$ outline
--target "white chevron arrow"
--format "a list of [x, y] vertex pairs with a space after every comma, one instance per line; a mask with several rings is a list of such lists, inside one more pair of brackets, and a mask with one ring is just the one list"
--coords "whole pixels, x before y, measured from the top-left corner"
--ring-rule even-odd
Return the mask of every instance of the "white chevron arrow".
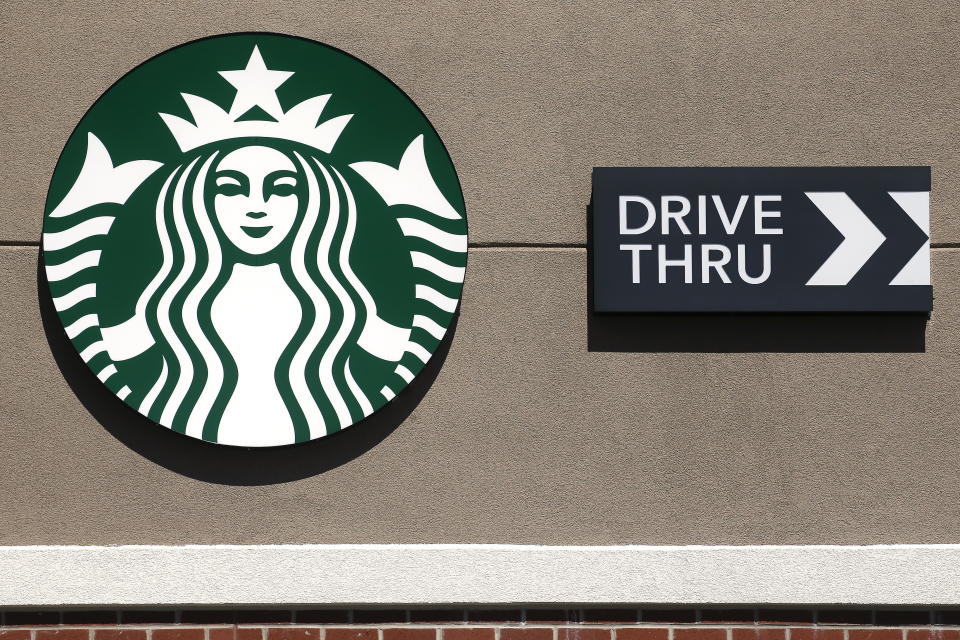
[[927, 240], [905, 265], [889, 284], [893, 285], [930, 285], [929, 192], [889, 192], [889, 194], [927, 236]]
[[807, 196], [844, 237], [841, 243], [806, 283], [808, 286], [847, 285], [882, 244], [887, 239], [845, 192], [805, 192]]

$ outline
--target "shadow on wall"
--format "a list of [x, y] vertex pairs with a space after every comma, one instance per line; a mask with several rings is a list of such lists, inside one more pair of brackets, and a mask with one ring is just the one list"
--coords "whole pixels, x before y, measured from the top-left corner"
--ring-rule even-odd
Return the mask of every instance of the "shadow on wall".
[[212, 444], [177, 433], [158, 425], [125, 404], [104, 386], [83, 361], [65, 334], [54, 307], [39, 255], [37, 280], [40, 312], [45, 334], [55, 360], [67, 383], [86, 408], [103, 427], [122, 443], [144, 457], [174, 472], [206, 482], [234, 485], [262, 485], [294, 481], [322, 473], [353, 460], [381, 442], [412, 413], [434, 382], [447, 355], [456, 330], [458, 315], [454, 318], [442, 342], [422, 372], [388, 404], [365, 419], [347, 429], [314, 441], [283, 447], [249, 449]]
[[924, 352], [927, 314], [908, 314], [744, 313], [620, 314], [593, 312], [592, 209], [588, 204], [586, 213], [588, 246], [587, 269], [587, 349], [592, 352], [648, 352], [743, 353], [777, 352], [832, 353], [854, 352], [867, 353]]
[[862, 352], [925, 352], [926, 315], [844, 315], [808, 314], [799, 315], [753, 314], [677, 314], [631, 315], [597, 314], [590, 313], [588, 319], [588, 350], [602, 352], [700, 352], [704, 353], [795, 352], [821, 353]]

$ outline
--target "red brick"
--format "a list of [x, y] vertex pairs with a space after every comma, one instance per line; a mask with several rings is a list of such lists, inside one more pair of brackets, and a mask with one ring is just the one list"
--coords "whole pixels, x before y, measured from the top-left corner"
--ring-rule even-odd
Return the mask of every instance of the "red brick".
[[616, 634], [617, 640], [668, 640], [669, 632], [668, 628], [646, 627], [626, 627], [616, 629]]
[[674, 631], [674, 640], [726, 640], [726, 629], [717, 627], [704, 627], [695, 626], [691, 627], [676, 628]]
[[87, 640], [90, 636], [88, 629], [80, 629], [75, 628], [71, 629], [38, 629], [36, 633], [36, 640]]
[[553, 640], [553, 629], [549, 628], [528, 628], [506, 627], [500, 629], [500, 640]]
[[321, 629], [317, 627], [293, 626], [286, 626], [284, 627], [271, 627], [267, 628], [267, 640], [319, 640], [321, 636]]
[[101, 628], [95, 629], [94, 636], [94, 640], [146, 640], [146, 629], [136, 629], [120, 627], [114, 627], [112, 628]]
[[785, 640], [785, 629], [779, 628], [732, 628], [732, 640]]
[[326, 631], [326, 640], [377, 640], [377, 630], [370, 628], [328, 628]]
[[442, 628], [442, 640], [494, 640], [495, 632], [494, 628], [447, 627]]
[[264, 628], [257, 626], [255, 627], [236, 627], [235, 631], [236, 635], [236, 640], [261, 640], [265, 637]]
[[575, 627], [562, 627], [557, 629], [557, 640], [610, 640], [611, 632], [609, 629], [601, 629], [579, 626]]
[[813, 628], [807, 627], [805, 628], [791, 628], [790, 632], [791, 640], [844, 640], [844, 632], [842, 629], [824, 628]]
[[263, 640], [264, 634], [264, 628], [257, 626], [240, 627], [232, 626], [226, 626], [224, 627], [209, 627], [209, 640]]
[[903, 634], [901, 629], [848, 629], [848, 640], [902, 640]]
[[209, 627], [209, 640], [237, 640], [237, 628], [233, 626], [227, 627]]
[[[174, 627], [172, 628], [155, 628], [152, 632], [152, 640], [204, 640], [204, 629], [200, 627]], [[227, 640], [233, 640], [232, 632]], [[211, 629], [211, 639], [213, 638]]]
[[907, 640], [960, 640], [960, 630], [956, 629], [928, 628], [923, 629], [916, 629], [908, 630], [907, 635]]
[[436, 640], [437, 636], [437, 628], [407, 628], [387, 628], [383, 629], [383, 640]]
[[16, 630], [6, 629], [0, 629], [0, 640], [29, 640], [31, 631], [23, 629]]

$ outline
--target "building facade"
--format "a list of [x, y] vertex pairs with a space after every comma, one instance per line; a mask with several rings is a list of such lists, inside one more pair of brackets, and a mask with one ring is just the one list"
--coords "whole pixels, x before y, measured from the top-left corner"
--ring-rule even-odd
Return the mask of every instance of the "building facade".
[[[0, 377], [0, 636], [12, 640], [135, 639], [302, 638], [376, 640], [550, 640], [576, 636], [589, 640], [767, 640], [901, 640], [953, 634], [960, 597], [960, 485], [956, 461], [960, 445], [960, 166], [958, 16], [951, 2], [692, 3], [251, 3], [247, 5], [15, 2], [4, 7], [0, 269]], [[241, 449], [176, 439], [120, 403], [83, 364], [58, 323], [39, 250], [47, 190], [64, 143], [91, 105], [123, 74], [170, 47], [210, 35], [245, 31], [286, 33], [326, 43], [361, 59], [393, 80], [431, 121], [457, 170], [470, 227], [464, 292], [452, 326], [421, 374], [381, 410], [342, 433], [282, 449]], [[931, 314], [597, 314], [590, 305], [588, 228], [592, 169], [607, 166], [930, 166]]]

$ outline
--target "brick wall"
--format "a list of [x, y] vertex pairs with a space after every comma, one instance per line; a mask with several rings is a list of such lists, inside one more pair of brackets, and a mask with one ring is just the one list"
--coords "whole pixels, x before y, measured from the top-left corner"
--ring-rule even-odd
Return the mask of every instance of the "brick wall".
[[453, 610], [449, 609], [267, 610], [185, 610], [156, 610], [0, 611], [0, 640], [960, 640], [960, 611], [949, 610], [785, 609], [539, 609]]

